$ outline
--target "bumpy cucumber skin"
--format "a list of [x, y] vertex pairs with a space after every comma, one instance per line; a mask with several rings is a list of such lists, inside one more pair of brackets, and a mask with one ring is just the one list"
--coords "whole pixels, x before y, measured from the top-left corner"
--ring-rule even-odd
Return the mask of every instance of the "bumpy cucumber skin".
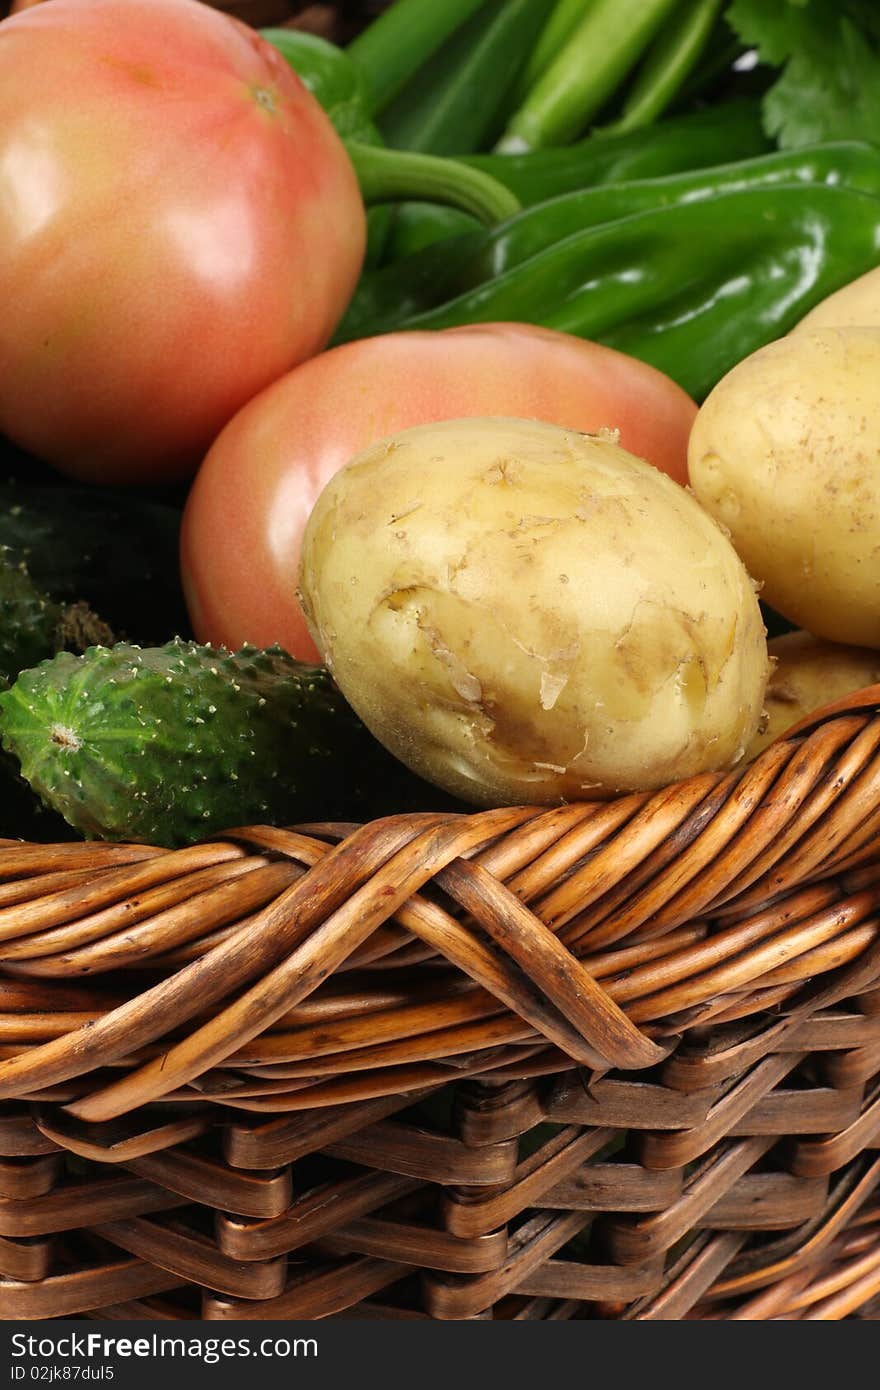
[[37, 588], [31, 579], [24, 563], [16, 560], [12, 552], [0, 545], [0, 679], [12, 682], [22, 669], [40, 662], [55, 652], [62, 610]]
[[[64, 611], [38, 589], [31, 579], [23, 562], [17, 560], [12, 551], [0, 545], [0, 689], [5, 689], [21, 670], [51, 656], [57, 648]], [[72, 838], [70, 829], [61, 818], [43, 806], [29, 785], [20, 777], [16, 760], [5, 753], [0, 753], [0, 838], [25, 838], [40, 841]]]
[[128, 644], [90, 648], [81, 658], [65, 653], [26, 672], [0, 698], [3, 747], [18, 758], [24, 776], [38, 795], [88, 838], [123, 839], [170, 846], [188, 844], [221, 829], [256, 823], [287, 824], [300, 820], [343, 819], [369, 808], [373, 788], [410, 778], [370, 736], [336, 689], [324, 668], [304, 666], [279, 649], [227, 652], [177, 640], [160, 648], [142, 649]]

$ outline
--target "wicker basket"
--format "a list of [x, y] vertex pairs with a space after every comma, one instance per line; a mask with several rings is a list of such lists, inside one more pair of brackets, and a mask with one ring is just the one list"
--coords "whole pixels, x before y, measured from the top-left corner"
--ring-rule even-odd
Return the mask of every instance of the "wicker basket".
[[[187, 851], [99, 845], [0, 845], [0, 1318], [193, 1318], [836, 1319], [880, 1310], [880, 686], [853, 698], [767, 751], [753, 767], [599, 805], [395, 818], [370, 825], [238, 830]], [[301, 22], [341, 39], [381, 5], [314, 5]], [[284, 23], [304, 8], [294, 0], [216, 0], [253, 24]]]
[[235, 830], [210, 843], [172, 853], [143, 846], [3, 844], [0, 848], [0, 1098], [0, 1316], [251, 1319], [344, 1316], [470, 1318], [834, 1318], [870, 1313], [880, 1294], [880, 686], [847, 700], [765, 752], [751, 768], [695, 778], [655, 794], [558, 808], [394, 817], [368, 825]]

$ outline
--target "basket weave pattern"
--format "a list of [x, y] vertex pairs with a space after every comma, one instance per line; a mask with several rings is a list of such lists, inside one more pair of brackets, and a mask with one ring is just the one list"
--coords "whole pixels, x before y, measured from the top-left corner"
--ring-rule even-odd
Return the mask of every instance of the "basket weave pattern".
[[[875, 687], [767, 751], [754, 767], [604, 804], [388, 819], [368, 826], [251, 827], [175, 853], [140, 846], [0, 844], [0, 1318], [237, 1318], [828, 1319], [880, 1315], [880, 691]], [[341, 41], [379, 4], [302, 6], [294, 0], [215, 0], [255, 26], [292, 20]]]
[[0, 848], [0, 1317], [68, 1315], [235, 1318], [360, 1316], [457, 1318], [831, 1318], [870, 1313], [880, 1292], [880, 687], [844, 701], [741, 771], [698, 777], [658, 792], [569, 807], [395, 817], [360, 827], [250, 828], [174, 853], [143, 846], [3, 844]]

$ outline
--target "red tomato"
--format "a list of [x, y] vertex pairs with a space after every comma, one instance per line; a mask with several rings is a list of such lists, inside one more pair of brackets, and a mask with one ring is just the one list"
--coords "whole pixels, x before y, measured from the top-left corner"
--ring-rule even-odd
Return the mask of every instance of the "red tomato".
[[0, 34], [0, 432], [77, 477], [99, 482], [165, 482], [188, 475], [233, 413], [265, 386], [325, 345], [356, 284], [365, 247], [365, 216], [354, 172], [340, 140], [318, 104], [276, 51], [245, 26], [193, 0], [52, 0], [2, 22]]
[[536, 418], [578, 430], [619, 429], [622, 445], [685, 483], [687, 440], [697, 407], [684, 391], [658, 370], [611, 349], [554, 331], [516, 324], [494, 324], [431, 332], [400, 333], [348, 343], [302, 365], [245, 407], [218, 438], [198, 474], [183, 517], [182, 556], [184, 585], [194, 629], [201, 640], [236, 648], [246, 641], [262, 646], [277, 642], [301, 659], [314, 660], [317, 655], [295, 596], [302, 535], [317, 496], [332, 475], [370, 442], [413, 425], [442, 419], [495, 415]]

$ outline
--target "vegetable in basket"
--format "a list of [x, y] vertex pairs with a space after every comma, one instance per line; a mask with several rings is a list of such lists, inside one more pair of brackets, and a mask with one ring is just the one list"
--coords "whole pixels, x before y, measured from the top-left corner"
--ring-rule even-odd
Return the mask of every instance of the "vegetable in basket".
[[247, 640], [263, 646], [276, 641], [303, 660], [317, 656], [295, 596], [301, 541], [308, 516], [322, 487], [350, 458], [378, 437], [429, 420], [491, 413], [528, 415], [579, 430], [619, 429], [623, 445], [684, 482], [688, 435], [696, 413], [694, 403], [668, 379], [637, 361], [567, 336], [514, 323], [461, 328], [452, 333], [391, 335], [350, 344], [317, 357], [286, 376], [239, 413], [215, 443], [200, 470], [187, 503], [182, 530], [182, 573], [193, 627], [199, 639], [234, 647]]
[[379, 740], [415, 772], [467, 801], [482, 805], [551, 803], [659, 787], [699, 772], [729, 766], [742, 756], [758, 725], [769, 667], [759, 605], [745, 568], [721, 530], [689, 493], [606, 437], [583, 435], [534, 421], [495, 418], [448, 421], [413, 428], [373, 444], [330, 480], [311, 515], [303, 545], [301, 588], [310, 629], [341, 690]]
[[[19, 553], [0, 543], [0, 692], [24, 669], [63, 650], [82, 651], [93, 641], [113, 641], [111, 630], [81, 601], [68, 605], [56, 602], [35, 583]], [[15, 759], [0, 751], [0, 837], [25, 837], [39, 842], [70, 839], [70, 830], [61, 818], [44, 807], [29, 785], [21, 777]]]
[[[287, 28], [268, 28], [260, 31], [262, 37], [274, 47], [317, 99], [341, 138], [367, 145], [382, 145], [382, 138], [370, 115], [369, 94], [365, 78], [347, 54], [335, 45], [313, 34]], [[364, 265], [371, 266], [380, 262], [394, 210], [391, 206], [381, 205], [369, 209], [367, 216], [367, 241]], [[465, 214], [460, 214], [469, 224], [473, 221]], [[435, 204], [422, 204], [427, 208], [435, 208]]]
[[674, 99], [696, 66], [714, 33], [723, 0], [679, 0], [667, 22], [658, 35], [628, 90], [621, 114], [612, 127], [620, 131], [638, 129], [650, 124]]
[[17, 558], [11, 549], [0, 544], [0, 686], [15, 679], [21, 670], [63, 650], [82, 651], [96, 642], [110, 643], [113, 639], [108, 626], [82, 601], [66, 606], [56, 602], [35, 584], [24, 561]]
[[880, 327], [880, 267], [875, 267], [838, 290], [814, 307], [796, 326], [794, 331], [824, 328], [863, 326]]
[[485, 148], [504, 118], [506, 98], [546, 18], [547, 0], [484, 0], [474, 15], [452, 36], [414, 76], [379, 118], [379, 126], [389, 146], [455, 156]]
[[880, 649], [880, 394], [880, 327], [812, 328], [787, 335], [739, 363], [713, 390], [696, 419], [689, 446], [689, 476], [699, 501], [725, 528], [770, 605], [796, 624], [827, 640]]
[[[465, 155], [461, 161], [490, 175], [509, 188], [527, 206], [600, 185], [661, 177], [669, 174], [691, 172], [719, 164], [755, 157], [767, 151], [768, 142], [761, 128], [758, 103], [741, 99], [666, 119], [649, 128], [621, 134], [599, 131], [571, 146], [530, 152], [522, 155]], [[394, 209], [392, 228], [385, 254], [387, 260], [397, 259], [429, 243], [479, 228], [475, 220], [451, 208], [425, 204], [405, 204]]]
[[765, 189], [769, 193], [783, 185], [802, 184], [840, 185], [876, 195], [880, 194], [880, 151], [874, 146], [856, 141], [828, 144], [793, 152], [774, 152], [751, 159], [653, 178], [589, 187], [526, 209], [493, 229], [478, 229], [363, 277], [335, 336], [338, 342], [393, 329], [422, 313], [453, 304], [463, 296], [492, 293], [491, 285], [531, 258], [580, 233], [629, 216], [697, 202], [733, 192]]
[[347, 706], [325, 670], [300, 664], [280, 650], [227, 652], [176, 641], [159, 648], [94, 647], [79, 657], [65, 653], [22, 673], [8, 691], [0, 694], [0, 724], [4, 749], [18, 760], [23, 775], [42, 800], [85, 836], [172, 845], [185, 844], [234, 825], [368, 817], [385, 809], [405, 810], [442, 800], [386, 754]]
[[277, 50], [318, 101], [340, 137], [367, 143], [381, 143], [381, 137], [371, 118], [369, 96], [365, 78], [347, 54], [335, 45], [315, 35], [291, 29], [268, 28], [260, 30], [261, 36]]
[[763, 96], [763, 113], [766, 130], [783, 147], [791, 148], [823, 139], [875, 139], [880, 123], [880, 12], [874, 0], [731, 0], [725, 11], [726, 20], [745, 45], [756, 50], [762, 63], [783, 70]]
[[[478, 130], [485, 139], [495, 118], [498, 135], [507, 123], [504, 147], [561, 145], [585, 129], [596, 112], [604, 119], [609, 97], [618, 108], [618, 118], [630, 125], [650, 123], [675, 99], [683, 97], [693, 72], [692, 90], [701, 90], [697, 65], [723, 71], [742, 47], [716, 19], [723, 0], [395, 0], [346, 50], [361, 71], [371, 95], [370, 108], [395, 144], [459, 154]], [[422, 143], [445, 131], [445, 146]]]
[[0, 545], [8, 546], [14, 559], [25, 563], [35, 584], [59, 604], [88, 603], [121, 637], [147, 645], [161, 643], [176, 635], [190, 636], [178, 569], [179, 509], [123, 491], [62, 486], [36, 487], [0, 483]]
[[739, 99], [666, 119], [650, 128], [628, 133], [599, 131], [570, 146], [537, 150], [519, 155], [477, 154], [467, 156], [461, 161], [503, 182], [527, 206], [599, 184], [662, 176], [755, 156], [767, 150], [769, 143], [761, 128], [758, 104], [751, 100]]
[[348, 45], [347, 54], [362, 72], [370, 94], [370, 108], [373, 115], [384, 109], [412, 76], [480, 7], [484, 0], [444, 0], [440, 3], [428, 3], [424, 0], [397, 0]]
[[563, 144], [577, 136], [617, 88], [673, 11], [678, 0], [599, 0], [585, 7], [583, 16], [565, 44], [527, 96], [519, 110], [512, 115], [498, 149], [515, 152], [547, 145]]
[[0, 430], [34, 454], [87, 481], [170, 481], [187, 475], [230, 416], [262, 388], [325, 344], [348, 301], [364, 260], [366, 201], [419, 197], [452, 202], [492, 221], [517, 209], [515, 197], [482, 173], [447, 161], [341, 141], [321, 108], [278, 52], [247, 27], [192, 0], [53, 0], [0, 23]]
[[652, 209], [573, 233], [477, 287], [425, 312], [390, 315], [381, 322], [358, 321], [357, 334], [403, 329], [439, 329], [506, 318], [534, 323], [601, 342], [658, 367], [697, 399], [703, 398], [725, 373], [751, 352], [791, 328], [817, 302], [876, 263], [880, 246], [880, 199], [856, 190], [824, 183], [745, 188], [690, 202]]
[[794, 631], [768, 641], [768, 652], [774, 664], [765, 694], [764, 711], [759, 729], [746, 752], [746, 760], [751, 761], [768, 745], [801, 720], [842, 696], [880, 682], [880, 655], [876, 650], [843, 645], [817, 638], [805, 631]]

